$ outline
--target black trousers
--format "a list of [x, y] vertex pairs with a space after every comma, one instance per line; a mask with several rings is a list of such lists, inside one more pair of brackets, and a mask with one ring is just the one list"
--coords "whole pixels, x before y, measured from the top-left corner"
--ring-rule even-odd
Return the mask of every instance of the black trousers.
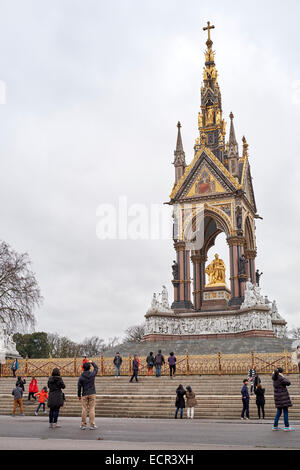
[[258, 416], [260, 420], [261, 416], [261, 410], [262, 412], [262, 417], [265, 418], [264, 404], [258, 404], [257, 402], [256, 406], [257, 404]]
[[136, 382], [138, 382], [138, 372], [137, 370], [133, 370], [133, 372], [132, 376], [130, 380], [131, 383], [135, 377]]
[[31, 396], [34, 398], [35, 401], [36, 399], [35, 395], [34, 397], [35, 392], [29, 392], [28, 396], [28, 400], [30, 400]]
[[174, 364], [175, 365], [171, 365], [169, 366], [170, 370], [170, 376], [171, 376], [175, 375], [176, 369], [176, 365]]

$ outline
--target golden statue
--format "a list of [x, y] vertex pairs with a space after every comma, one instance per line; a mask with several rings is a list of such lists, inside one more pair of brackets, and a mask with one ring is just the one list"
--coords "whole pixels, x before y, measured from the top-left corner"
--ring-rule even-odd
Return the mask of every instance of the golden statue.
[[217, 109], [216, 114], [216, 123], [219, 124], [221, 123], [221, 110], [219, 109]]
[[208, 287], [220, 285], [225, 285], [226, 287], [225, 276], [225, 265], [224, 261], [220, 259], [218, 254], [216, 254], [214, 259], [211, 264], [207, 267], [205, 271], [206, 273], [209, 277], [209, 283], [205, 286]]
[[203, 126], [203, 115], [200, 113], [198, 113], [198, 128], [202, 128]]
[[214, 111], [213, 107], [208, 107], [207, 112], [207, 123], [209, 124], [213, 124], [214, 116]]

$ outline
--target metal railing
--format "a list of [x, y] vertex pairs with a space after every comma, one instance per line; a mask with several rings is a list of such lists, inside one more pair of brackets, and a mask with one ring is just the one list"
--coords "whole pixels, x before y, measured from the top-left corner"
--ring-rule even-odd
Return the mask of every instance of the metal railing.
[[[249, 369], [255, 365], [257, 371], [260, 375], [265, 374], [271, 374], [275, 368], [281, 366], [284, 370], [285, 374], [298, 373], [298, 366], [293, 364], [291, 360], [292, 353], [285, 351], [280, 353], [259, 353], [251, 352], [247, 354], [223, 354], [220, 352], [216, 354], [206, 355], [194, 355], [186, 354], [177, 356], [176, 369], [176, 375], [228, 375], [247, 374]], [[17, 376], [34, 376], [39, 377], [50, 376], [53, 368], [58, 367], [61, 371], [61, 375], [68, 377], [78, 377], [81, 373], [82, 358], [54, 358], [32, 359], [27, 357], [19, 361], [19, 367], [16, 373]], [[115, 373], [115, 367], [113, 363], [113, 357], [106, 357], [102, 355], [97, 357], [89, 358], [89, 360], [93, 360], [99, 367], [97, 376], [113, 376]], [[132, 365], [133, 355], [124, 357], [120, 370], [121, 376], [130, 376], [132, 373]], [[0, 377], [8, 377], [13, 375], [11, 369], [12, 360], [7, 360], [6, 363], [1, 365], [0, 372]], [[146, 361], [146, 355], [139, 357], [139, 375], [144, 376], [148, 375], [148, 369]], [[166, 363], [162, 366], [161, 375], [169, 375], [169, 368], [166, 355], [165, 357]], [[155, 375], [155, 366], [152, 373]]]

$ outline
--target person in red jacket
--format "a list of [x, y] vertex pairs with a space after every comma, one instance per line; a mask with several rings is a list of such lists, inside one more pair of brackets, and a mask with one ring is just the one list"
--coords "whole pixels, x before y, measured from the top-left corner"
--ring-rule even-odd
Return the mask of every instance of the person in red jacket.
[[40, 397], [38, 398], [39, 404], [35, 412], [36, 417], [37, 416], [40, 408], [43, 404], [43, 412], [46, 413], [45, 404], [46, 399], [48, 399], [47, 387], [45, 385], [41, 391], [35, 394], [35, 397]]
[[86, 356], [84, 356], [81, 367], [82, 371], [86, 370], [84, 368], [84, 364], [89, 362]]
[[39, 391], [36, 378], [34, 377], [32, 377], [32, 379], [29, 385], [28, 394], [28, 401], [30, 401], [31, 396], [36, 400], [35, 394], [39, 392]]

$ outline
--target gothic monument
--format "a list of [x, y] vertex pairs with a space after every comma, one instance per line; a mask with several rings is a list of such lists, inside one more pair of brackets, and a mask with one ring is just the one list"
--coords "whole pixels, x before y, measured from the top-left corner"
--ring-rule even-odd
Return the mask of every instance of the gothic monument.
[[[145, 341], [184, 339], [219, 338], [244, 336], [283, 337], [286, 329], [286, 322], [278, 313], [276, 302], [271, 303], [266, 296], [262, 296], [259, 279], [262, 274], [255, 267], [257, 252], [255, 233], [255, 219], [260, 218], [257, 212], [248, 154], [248, 143], [243, 136], [241, 153], [236, 139], [232, 112], [230, 116], [229, 138], [226, 142], [226, 123], [222, 115], [221, 95], [210, 33], [214, 27], [208, 22], [207, 28], [202, 28], [208, 32], [207, 46], [201, 91], [201, 107], [198, 117], [199, 138], [195, 141], [193, 161], [187, 166], [183, 148], [180, 121], [178, 125], [177, 145], [174, 154], [175, 180], [168, 204], [172, 205], [174, 222], [173, 235], [176, 258], [172, 267], [173, 274], [174, 300], [170, 308], [165, 285], [161, 294], [161, 300], [154, 294], [151, 306], [146, 315]], [[226, 285], [225, 278], [226, 266], [216, 253], [211, 265], [206, 266], [208, 250], [214, 246], [217, 236], [224, 231], [226, 235], [229, 251], [230, 286]], [[193, 285], [191, 280], [190, 263], [193, 267]]]

